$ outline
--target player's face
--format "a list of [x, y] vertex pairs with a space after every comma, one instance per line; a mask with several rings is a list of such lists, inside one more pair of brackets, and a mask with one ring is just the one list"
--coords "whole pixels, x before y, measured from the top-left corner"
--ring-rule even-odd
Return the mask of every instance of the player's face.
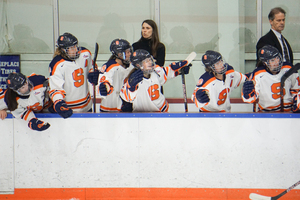
[[224, 70], [225, 69], [224, 64], [222, 60], [218, 61], [218, 62], [214, 64], [215, 72], [219, 74], [223, 74], [222, 73]]
[[154, 69], [154, 62], [152, 58], [146, 58], [142, 63], [142, 71], [147, 74], [151, 73]]
[[132, 53], [131, 49], [126, 49], [125, 52], [125, 59], [126, 61], [130, 61], [130, 57]]
[[144, 22], [142, 25], [142, 36], [147, 39], [150, 39], [152, 36], [153, 29], [152, 28], [150, 25]]
[[281, 67], [280, 65], [281, 61], [280, 63], [280, 59], [278, 56], [274, 58], [269, 60], [268, 63], [269, 63], [268, 66], [271, 72], [277, 72], [279, 71]]
[[77, 45], [73, 45], [75, 46], [68, 47], [67, 50], [67, 55], [71, 58], [75, 58], [77, 55], [79, 49]]
[[269, 21], [271, 25], [271, 28], [275, 30], [280, 33], [281, 33], [282, 30], [283, 32], [285, 25], [285, 17], [284, 13], [277, 13], [279, 14], [275, 14], [275, 16], [274, 20], [271, 20]]
[[23, 96], [24, 95], [28, 95], [31, 91], [33, 87], [31, 83], [27, 80], [25, 84], [20, 88], [17, 90], [17, 92], [18, 94]]

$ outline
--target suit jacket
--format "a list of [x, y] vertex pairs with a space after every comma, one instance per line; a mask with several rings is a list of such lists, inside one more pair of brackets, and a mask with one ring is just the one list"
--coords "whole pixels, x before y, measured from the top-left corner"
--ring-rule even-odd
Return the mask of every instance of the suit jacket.
[[[258, 53], [259, 49], [266, 45], [271, 45], [278, 49], [282, 56], [283, 54], [282, 49], [277, 37], [271, 29], [267, 34], [261, 37], [257, 43], [256, 48], [256, 53], [257, 63], [258, 61]], [[293, 52], [291, 47], [288, 41], [284, 37], [286, 44], [287, 44], [290, 57], [290, 61], [293, 65]]]

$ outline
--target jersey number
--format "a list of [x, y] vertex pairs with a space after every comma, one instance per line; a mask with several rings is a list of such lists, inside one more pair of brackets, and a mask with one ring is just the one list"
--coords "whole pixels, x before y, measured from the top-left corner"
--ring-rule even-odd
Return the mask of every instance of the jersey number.
[[152, 101], [153, 101], [159, 98], [159, 89], [158, 91], [159, 87], [156, 83], [155, 85], [150, 86], [148, 89], [148, 93]]
[[83, 70], [82, 68], [78, 68], [80, 69], [76, 69], [72, 74], [74, 82], [75, 80], [74, 85], [75, 87], [79, 87], [83, 85], [84, 83], [84, 79]]
[[229, 90], [230, 89], [225, 89], [221, 91], [218, 98], [219, 99], [217, 103], [219, 105], [220, 105], [224, 104], [227, 98], [227, 97]]
[[[277, 99], [280, 98], [280, 83], [274, 83], [271, 87], [271, 92], [273, 93], [272, 96], [273, 99]], [[285, 94], [285, 90], [283, 87], [283, 97]]]
[[41, 111], [43, 108], [44, 107], [39, 104], [41, 103], [35, 103], [34, 105], [28, 106], [27, 107], [28, 110], [39, 111]]

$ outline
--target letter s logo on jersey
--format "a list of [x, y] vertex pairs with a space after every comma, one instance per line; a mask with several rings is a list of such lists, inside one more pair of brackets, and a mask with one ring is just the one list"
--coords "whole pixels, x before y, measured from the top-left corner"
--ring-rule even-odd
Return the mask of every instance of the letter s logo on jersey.
[[203, 83], [203, 79], [202, 78], [198, 80], [197, 85], [197, 86], [201, 86]]
[[106, 69], [106, 65], [104, 65], [100, 68], [100, 72], [103, 73], [104, 73]]

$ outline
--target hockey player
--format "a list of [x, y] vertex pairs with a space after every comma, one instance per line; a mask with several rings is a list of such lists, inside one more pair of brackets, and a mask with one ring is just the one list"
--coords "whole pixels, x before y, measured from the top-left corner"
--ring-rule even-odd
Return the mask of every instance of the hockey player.
[[205, 72], [199, 79], [191, 98], [200, 112], [231, 112], [230, 97], [230, 93], [241, 84], [245, 82], [246, 76], [239, 72], [235, 71], [232, 66], [228, 65], [224, 60], [222, 56], [219, 52], [208, 50], [202, 57], [202, 61], [205, 67]]
[[73, 35], [69, 33], [65, 33], [58, 37], [57, 43], [57, 47], [55, 52], [54, 57], [49, 66], [50, 70], [50, 76], [49, 80], [50, 86], [50, 97], [54, 103], [54, 109], [58, 114], [64, 118], [68, 118], [75, 112], [87, 112], [91, 111], [91, 107], [92, 103], [89, 91], [89, 87], [87, 79], [88, 77], [88, 72], [92, 69], [92, 65], [91, 54], [89, 50], [83, 47], [78, 46], [78, 42], [77, 38]]
[[[281, 108], [280, 91], [281, 78], [292, 66], [283, 63], [282, 57], [278, 50], [274, 47], [270, 45], [266, 45], [260, 49], [258, 53], [259, 59], [258, 66], [252, 73], [253, 78], [245, 82], [243, 86], [242, 97], [243, 101], [249, 103], [253, 103], [258, 100], [258, 111], [263, 112], [279, 112]], [[284, 112], [291, 112], [294, 97], [300, 89], [300, 83], [298, 73], [294, 73], [285, 81], [284, 88]], [[297, 107], [296, 105], [295, 111], [297, 111]]]
[[111, 42], [110, 49], [112, 54], [108, 61], [101, 67], [100, 72], [100, 77], [98, 71], [89, 73], [89, 82], [96, 85], [99, 83], [98, 91], [98, 95], [102, 98], [100, 108], [100, 112], [104, 112], [121, 111], [122, 100], [120, 98], [120, 91], [124, 83], [124, 80], [133, 68], [130, 64], [130, 57], [132, 53], [132, 48], [129, 42], [123, 39], [116, 39]]
[[161, 92], [161, 87], [167, 80], [175, 77], [179, 74], [179, 70], [184, 67], [185, 74], [188, 74], [190, 66], [186, 60], [170, 64], [169, 66], [163, 67], [156, 65], [154, 61], [152, 56], [146, 50], [138, 49], [132, 55], [130, 60], [133, 66], [135, 67], [129, 75], [121, 91], [120, 95], [123, 100], [123, 103], [121, 109], [124, 112], [168, 112], [169, 106], [164, 96]]
[[5, 90], [4, 90], [0, 88], [0, 119], [4, 120], [7, 116], [7, 110], [6, 112], [7, 108], [6, 103], [5, 104], [4, 98], [5, 94]]
[[41, 75], [33, 74], [27, 78], [26, 76], [20, 73], [10, 73], [6, 81], [8, 88], [5, 92], [5, 102], [8, 108], [11, 112], [14, 117], [23, 119], [28, 123], [28, 127], [33, 130], [42, 131], [48, 129], [51, 125], [36, 118], [35, 113], [40, 112], [47, 108], [51, 103], [48, 92], [49, 92], [48, 79]]

